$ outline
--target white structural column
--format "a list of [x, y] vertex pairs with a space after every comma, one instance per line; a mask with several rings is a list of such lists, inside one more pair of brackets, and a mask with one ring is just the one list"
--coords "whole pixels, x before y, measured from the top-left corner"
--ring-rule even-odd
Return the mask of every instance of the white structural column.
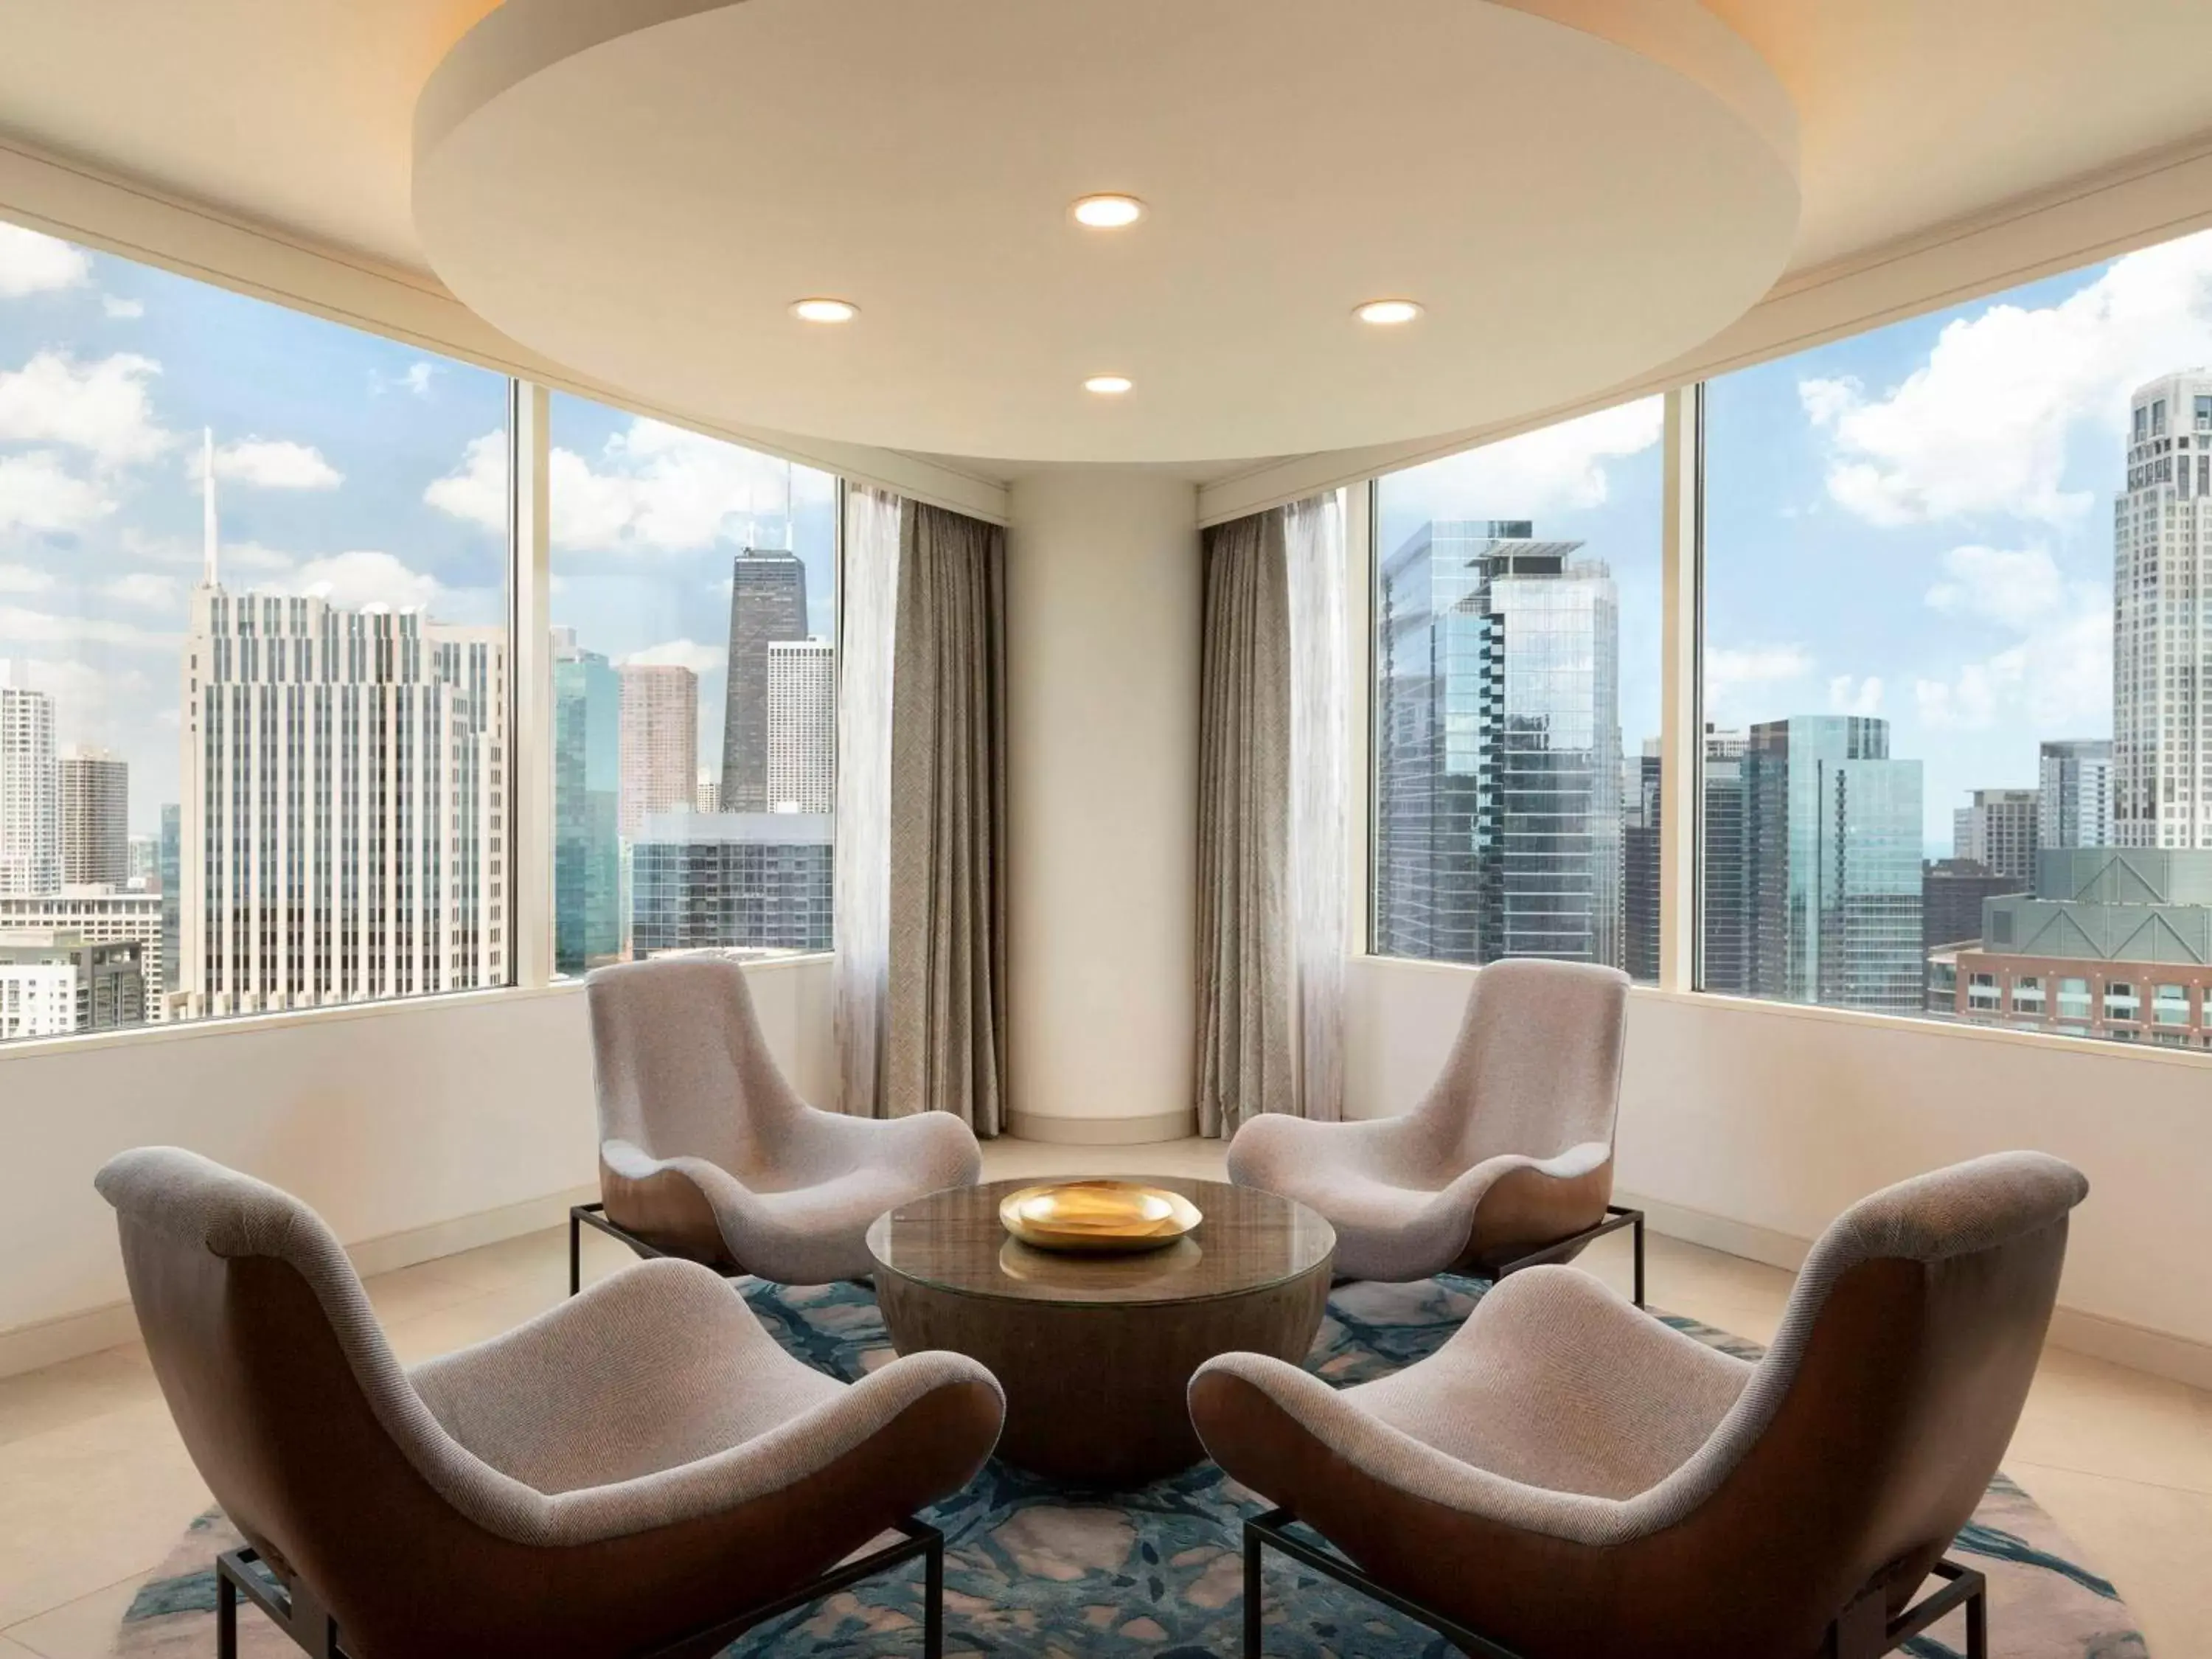
[[1700, 909], [1702, 788], [1704, 746], [1701, 673], [1703, 561], [1703, 455], [1702, 385], [1668, 391], [1665, 397], [1662, 605], [1662, 610], [1660, 988], [1681, 993], [1697, 989], [1697, 925]]
[[508, 787], [513, 836], [509, 872], [514, 983], [525, 988], [543, 988], [550, 980], [553, 963], [554, 854], [553, 796], [554, 714], [550, 598], [549, 393], [544, 386], [520, 380], [511, 382], [509, 488], [512, 513], [510, 581], [514, 657]]
[[1010, 493], [1007, 607], [1010, 1131], [1018, 1137], [1079, 1144], [1131, 1144], [1192, 1133], [1195, 872], [1201, 585], [1194, 485], [1146, 471], [1103, 468], [1059, 470], [1016, 481]]

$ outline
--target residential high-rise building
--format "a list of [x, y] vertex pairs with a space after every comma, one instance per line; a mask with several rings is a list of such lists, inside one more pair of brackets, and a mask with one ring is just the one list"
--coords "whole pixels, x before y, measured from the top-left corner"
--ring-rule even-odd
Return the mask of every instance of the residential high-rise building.
[[2112, 742], [2108, 739], [2045, 741], [2039, 750], [2038, 848], [2060, 849], [2111, 846], [2113, 842]]
[[160, 884], [160, 837], [154, 835], [134, 834], [127, 836], [128, 888], [131, 890], [158, 891]]
[[0, 1041], [122, 1028], [143, 1024], [146, 1016], [146, 994], [141, 971], [141, 945], [134, 940], [91, 944], [74, 934], [45, 935], [0, 932]]
[[2136, 390], [2130, 401], [2125, 489], [2114, 501], [2113, 789], [2114, 844], [2127, 848], [2212, 848], [2212, 687], [2202, 670], [2207, 650], [2206, 617], [2199, 597], [2212, 555], [2212, 370], [2168, 374]]
[[1748, 884], [1751, 866], [1747, 836], [1750, 823], [1747, 783], [1747, 738], [1743, 731], [1720, 729], [1708, 723], [1705, 732], [1703, 842], [1703, 932], [1698, 986], [1710, 992], [1741, 995], [1750, 994], [1751, 934], [1756, 907]]
[[779, 642], [804, 640], [808, 637], [805, 565], [789, 550], [746, 548], [733, 560], [723, 753], [720, 803], [725, 812], [758, 812], [768, 808], [767, 695], [770, 647]]
[[674, 950], [750, 950], [769, 953], [827, 951], [832, 948], [832, 835], [828, 815], [786, 812], [705, 815], [678, 813], [650, 817], [633, 852], [633, 947], [641, 957]]
[[23, 684], [11, 664], [0, 659], [0, 895], [26, 895], [55, 891], [62, 884], [60, 815], [55, 757], [54, 705], [50, 696]]
[[1420, 530], [1384, 564], [1378, 600], [1379, 666], [1375, 727], [1378, 768], [1376, 949], [1383, 953], [1480, 963], [1519, 955], [1619, 964], [1622, 958], [1621, 752], [1618, 714], [1618, 596], [1605, 564], [1576, 558], [1580, 543], [1535, 540], [1528, 521], [1436, 521]]
[[1778, 1000], [1911, 1013], [1924, 1006], [1921, 901], [1922, 775], [1920, 762], [1890, 758], [1888, 721], [1868, 716], [1798, 716], [1753, 726], [1746, 753], [1747, 885], [1753, 904], [1747, 975], [1753, 994]]
[[319, 598], [229, 593], [219, 585], [211, 468], [207, 470], [205, 574], [192, 595], [183, 662], [177, 1012], [190, 1018], [501, 985], [509, 976], [505, 920], [507, 639], [503, 628], [443, 626], [418, 613], [350, 610]]
[[647, 814], [687, 811], [694, 805], [697, 770], [698, 678], [690, 669], [669, 665], [627, 665], [620, 668], [620, 790], [618, 827], [623, 840], [635, 841]]
[[623, 948], [619, 812], [622, 764], [621, 741], [622, 681], [605, 656], [580, 648], [573, 629], [555, 629], [553, 669], [555, 711], [554, 798], [555, 866], [555, 965], [557, 972], [574, 975], [617, 959]]
[[1624, 779], [1623, 848], [1625, 931], [1623, 966], [1633, 979], [1649, 982], [1658, 980], [1661, 951], [1662, 741], [1655, 738], [1644, 741], [1642, 753], [1626, 764]]
[[714, 815], [720, 812], [720, 773], [713, 769], [702, 768], [697, 774], [692, 810], [699, 814]]
[[145, 1018], [157, 1022], [167, 1018], [167, 994], [177, 984], [163, 956], [165, 896], [149, 892], [113, 891], [104, 888], [66, 888], [42, 895], [0, 897], [0, 933], [40, 940], [70, 938], [91, 945], [131, 943], [142, 947], [135, 969], [143, 981]]
[[767, 682], [767, 806], [773, 812], [826, 813], [834, 811], [836, 752], [836, 672], [834, 647], [826, 640], [774, 642], [769, 648]]
[[1989, 789], [1972, 791], [1970, 805], [1954, 811], [1954, 860], [1977, 864], [2021, 884], [2022, 889], [2033, 881], [2041, 811], [2039, 791], [2022, 789]]
[[128, 827], [128, 764], [122, 757], [103, 750], [78, 748], [64, 750], [57, 763], [64, 885], [126, 888], [131, 876]]

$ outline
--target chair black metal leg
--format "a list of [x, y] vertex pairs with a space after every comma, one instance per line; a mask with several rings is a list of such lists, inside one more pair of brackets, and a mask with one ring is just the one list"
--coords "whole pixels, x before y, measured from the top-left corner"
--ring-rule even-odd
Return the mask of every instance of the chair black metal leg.
[[1966, 1601], [1966, 1609], [1967, 1659], [1989, 1659], [1990, 1650], [1987, 1622], [1987, 1592], [1985, 1583], [1974, 1590]]
[[568, 1220], [569, 1295], [573, 1297], [580, 1291], [580, 1218], [572, 1206]]
[[224, 1563], [219, 1561], [217, 1569], [216, 1645], [217, 1659], [237, 1659], [238, 1645], [237, 1593]]
[[931, 1540], [925, 1559], [925, 1603], [924, 1659], [942, 1659], [945, 1616], [944, 1591], [945, 1551], [943, 1536], [939, 1534]]
[[1243, 1601], [1243, 1659], [1261, 1659], [1262, 1650], [1263, 1603], [1263, 1534], [1248, 1523], [1244, 1532]]
[[1645, 1220], [1642, 1211], [1634, 1212], [1632, 1232], [1634, 1305], [1641, 1310], [1646, 1304], [1645, 1252]]

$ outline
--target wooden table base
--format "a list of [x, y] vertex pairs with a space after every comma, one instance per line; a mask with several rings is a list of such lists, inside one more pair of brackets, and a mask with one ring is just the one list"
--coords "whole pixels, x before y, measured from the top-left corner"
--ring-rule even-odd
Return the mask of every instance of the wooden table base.
[[1231, 1351], [1258, 1352], [1296, 1364], [1304, 1361], [1319, 1329], [1331, 1280], [1328, 1261], [1299, 1276], [1251, 1290], [1170, 1304], [1052, 1304], [966, 1294], [887, 1273], [878, 1274], [877, 1294], [890, 1334], [901, 1354], [935, 1348], [966, 1353], [993, 1370], [1006, 1395], [1006, 1417], [998, 1455], [1035, 1473], [1069, 1483], [1127, 1487], [1173, 1474], [1202, 1461], [1205, 1454], [1191, 1426], [1185, 1395], [1190, 1376], [1205, 1360]]

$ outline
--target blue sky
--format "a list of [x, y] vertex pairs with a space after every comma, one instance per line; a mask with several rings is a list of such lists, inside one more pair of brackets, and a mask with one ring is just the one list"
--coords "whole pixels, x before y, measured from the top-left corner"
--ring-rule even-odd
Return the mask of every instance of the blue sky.
[[[441, 621], [494, 623], [504, 617], [506, 381], [499, 374], [0, 224], [0, 655], [18, 678], [57, 697], [59, 741], [114, 748], [131, 762], [131, 828], [149, 834], [178, 778], [179, 645], [200, 561], [200, 432], [215, 429], [225, 586], [323, 593], [341, 603], [421, 608]], [[613, 657], [680, 662], [702, 673], [702, 756], [718, 753], [730, 556], [750, 537], [781, 545], [790, 499], [799, 551], [810, 561], [814, 627], [827, 634], [834, 619], [834, 482], [827, 477], [578, 399], [556, 398], [552, 491], [556, 621], [576, 625], [583, 645]]]
[[[2124, 423], [2130, 391], [2161, 374], [2212, 363], [2212, 233], [2165, 245], [1738, 373], [1711, 383], [1708, 409], [1707, 714], [1725, 725], [1833, 711], [1877, 713], [1892, 721], [1892, 754], [1923, 761], [1927, 850], [1948, 854], [1952, 811], [1972, 788], [2033, 786], [2040, 739], [2110, 736], [2112, 501], [2124, 480]], [[1534, 518], [1539, 535], [1577, 538], [1612, 566], [1621, 589], [1623, 736], [1629, 753], [1658, 728], [1659, 423], [1656, 401], [1615, 410], [1386, 480], [1381, 507], [1386, 550], [1428, 517]]]

